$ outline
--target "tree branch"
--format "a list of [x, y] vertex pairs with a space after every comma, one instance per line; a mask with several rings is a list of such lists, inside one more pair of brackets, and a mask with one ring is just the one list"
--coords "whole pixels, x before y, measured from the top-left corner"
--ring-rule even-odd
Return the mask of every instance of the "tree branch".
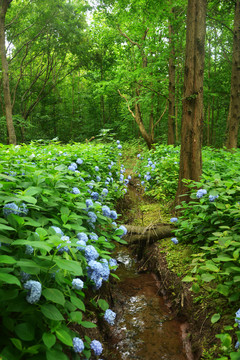
[[129, 112], [130, 112], [134, 119], [136, 119], [136, 117], [132, 110], [131, 109], [129, 103], [127, 99], [124, 95], [123, 96], [118, 88], [118, 92], [121, 97], [126, 101], [128, 108]]
[[155, 128], [156, 125], [160, 122], [166, 111], [168, 107], [168, 101], [166, 101], [165, 109], [164, 110], [160, 117], [157, 121], [153, 126]]

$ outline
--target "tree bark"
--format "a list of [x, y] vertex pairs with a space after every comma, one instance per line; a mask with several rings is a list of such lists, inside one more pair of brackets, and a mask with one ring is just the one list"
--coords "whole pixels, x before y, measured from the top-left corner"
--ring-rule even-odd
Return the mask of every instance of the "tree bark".
[[15, 146], [17, 142], [16, 137], [15, 130], [13, 122], [12, 114], [12, 110], [10, 90], [9, 79], [9, 74], [8, 63], [6, 54], [5, 41], [5, 19], [8, 8], [12, 0], [0, 0], [0, 51], [2, 67], [3, 79], [3, 91], [5, 108], [6, 124], [7, 124], [8, 140], [9, 144], [14, 144]]
[[231, 87], [231, 95], [230, 99], [229, 112], [227, 124], [227, 131], [226, 129], [227, 136], [226, 147], [229, 149], [233, 148], [237, 148], [238, 132], [239, 128], [240, 116], [240, 0], [236, 0], [234, 22], [233, 50], [232, 59], [232, 64]]
[[203, 116], [203, 83], [204, 67], [205, 45], [206, 21], [206, 0], [188, 0], [187, 22], [186, 43], [186, 53], [185, 64], [184, 83], [183, 112], [181, 138], [180, 169], [176, 202], [177, 204], [184, 200], [189, 201], [188, 189], [183, 180], [187, 179], [199, 181], [202, 171], [202, 161], [201, 150], [202, 138]]
[[[175, 46], [173, 38], [174, 34], [174, 29], [172, 24], [171, 23], [171, 19], [169, 19], [169, 45], [170, 49], [169, 64], [169, 95], [168, 116], [168, 145], [172, 144], [173, 146], [175, 143], [175, 133], [174, 135], [175, 129]], [[174, 9], [172, 8], [170, 13], [174, 14]]]

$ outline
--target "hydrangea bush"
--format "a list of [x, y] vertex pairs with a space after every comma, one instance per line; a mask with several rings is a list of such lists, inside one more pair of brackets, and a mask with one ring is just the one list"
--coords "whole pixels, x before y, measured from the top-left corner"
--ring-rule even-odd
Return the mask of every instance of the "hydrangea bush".
[[[80, 338], [74, 327], [91, 328], [98, 326], [88, 318], [87, 305], [90, 300], [85, 295], [89, 288], [95, 293], [114, 273], [117, 265], [111, 254], [116, 242], [125, 243], [123, 236], [127, 230], [112, 221], [117, 219], [117, 214], [113, 207], [115, 201], [125, 193], [126, 189], [124, 182], [124, 168], [120, 163], [118, 156], [118, 143], [106, 145], [83, 145], [77, 144], [66, 146], [56, 144], [45, 146], [38, 146], [33, 143], [29, 145], [17, 146], [1, 146], [0, 151], [0, 205], [1, 209], [0, 224], [0, 287], [1, 302], [0, 309], [2, 322], [0, 342], [1, 356], [4, 360], [25, 358], [29, 359], [68, 360], [65, 350], [70, 351], [73, 359], [78, 358], [89, 359], [93, 354], [100, 355], [104, 350], [98, 339]], [[100, 298], [96, 306], [100, 311], [107, 310], [108, 304]], [[113, 314], [109, 313], [108, 319], [113, 324]]]

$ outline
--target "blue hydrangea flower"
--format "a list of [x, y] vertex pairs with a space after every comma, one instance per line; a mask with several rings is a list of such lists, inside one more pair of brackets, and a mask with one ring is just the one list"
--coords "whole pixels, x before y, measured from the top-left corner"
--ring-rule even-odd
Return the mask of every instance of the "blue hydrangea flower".
[[79, 245], [79, 246], [76, 247], [77, 250], [84, 251], [86, 246], [86, 242], [83, 240], [79, 240], [75, 243]]
[[[59, 253], [62, 254], [63, 252], [67, 252], [68, 253], [69, 251], [69, 247], [67, 246], [63, 246], [62, 248], [62, 244], [59, 244], [57, 247]], [[62, 236], [61, 239], [63, 241], [70, 244], [71, 242], [69, 237], [67, 236]]]
[[79, 194], [80, 194], [80, 190], [76, 187], [73, 187], [72, 189], [72, 193], [76, 195]]
[[109, 217], [110, 217], [111, 212], [110, 208], [106, 205], [105, 205], [103, 206], [102, 207], [102, 212], [104, 216]]
[[116, 313], [109, 309], [108, 309], [105, 311], [104, 318], [109, 324], [113, 326], [115, 321], [116, 315]]
[[98, 235], [95, 233], [90, 233], [89, 236], [90, 239], [96, 241], [98, 240]]
[[205, 195], [207, 194], [207, 190], [205, 189], [199, 189], [196, 194], [196, 195], [197, 198], [201, 198]]
[[97, 340], [93, 340], [90, 344], [91, 349], [93, 350], [96, 356], [102, 355], [101, 354], [103, 350], [102, 344], [98, 341]]
[[104, 188], [103, 188], [102, 192], [102, 196], [106, 196], [108, 193], [108, 189]]
[[117, 262], [117, 260], [112, 258], [110, 258], [109, 261], [109, 265], [112, 267], [114, 267], [118, 265]]
[[119, 144], [120, 144], [120, 140], [117, 140], [116, 143]]
[[117, 216], [117, 212], [115, 210], [111, 210], [110, 212], [110, 216], [109, 217], [114, 220], [116, 220], [118, 215]]
[[120, 225], [118, 229], [119, 231], [119, 229], [122, 230], [123, 230], [123, 234], [118, 236], [122, 237], [125, 236], [127, 234], [127, 230], [125, 226], [124, 225]]
[[26, 204], [24, 203], [23, 202], [20, 208], [19, 206], [19, 215], [22, 216], [22, 217], [27, 215], [29, 211], [29, 209], [28, 209]]
[[101, 181], [101, 177], [100, 176], [96, 176], [96, 181], [99, 182]]
[[92, 260], [96, 260], [99, 256], [98, 252], [97, 251], [94, 246], [91, 245], [87, 245], [85, 249], [85, 257], [88, 262]]
[[85, 233], [81, 232], [77, 234], [77, 238], [80, 240], [84, 241], [86, 243], [88, 241], [88, 237]]
[[209, 200], [210, 202], [214, 202], [219, 196], [220, 195], [214, 195], [216, 196], [212, 195], [209, 195]]
[[111, 169], [112, 165], [110, 163], [108, 166], [109, 171]]
[[68, 166], [68, 170], [72, 171], [76, 171], [77, 169], [77, 165], [75, 163], [71, 163], [71, 164], [72, 165]]
[[97, 166], [95, 166], [95, 171], [99, 171], [99, 167]]
[[119, 180], [122, 182], [124, 179], [124, 175], [122, 174], [120, 174]]
[[86, 199], [86, 204], [87, 208], [93, 207], [93, 201], [90, 199]]
[[235, 348], [236, 350], [239, 349], [240, 345], [239, 341], [237, 341], [235, 345]]
[[83, 163], [83, 160], [80, 158], [79, 157], [76, 161], [77, 164], [80, 165]]
[[56, 233], [62, 235], [63, 237], [64, 234], [62, 230], [58, 227], [54, 226], [51, 226], [51, 228], [55, 230]]
[[74, 337], [73, 340], [73, 348], [76, 353], [81, 353], [84, 349], [84, 345], [83, 341], [79, 338], [78, 337]]
[[41, 296], [42, 287], [40, 282], [32, 280], [28, 280], [24, 285], [24, 288], [28, 290], [29, 290], [28, 294], [26, 298], [27, 301], [31, 304], [37, 303]]
[[238, 309], [235, 315], [236, 315], [235, 321], [238, 325], [239, 329], [240, 327], [240, 309]]
[[178, 221], [178, 218], [176, 217], [174, 217], [170, 219], [170, 222], [174, 223]]
[[92, 192], [91, 195], [92, 199], [96, 201], [97, 199], [98, 201], [99, 196], [98, 192]]
[[90, 278], [95, 284], [96, 288], [99, 289], [102, 284], [104, 270], [102, 264], [94, 260], [90, 260], [88, 264], [87, 271], [88, 275]]
[[141, 181], [141, 182], [142, 187], [145, 183], [145, 181]]
[[141, 156], [141, 154], [137, 154], [137, 158], [140, 158]]
[[103, 280], [106, 281], [108, 280], [110, 273], [109, 264], [108, 266], [108, 261], [105, 259], [101, 259], [100, 261], [102, 265], [102, 271], [101, 275]]
[[119, 156], [123, 156], [122, 155], [121, 151], [120, 153], [118, 153]]
[[9, 204], [5, 204], [3, 208], [3, 213], [5, 217], [6, 215], [6, 217], [10, 214], [18, 214], [19, 210], [18, 206], [14, 203], [7, 203]]
[[119, 144], [117, 147], [118, 149], [122, 149], [122, 145]]
[[89, 210], [88, 215], [90, 219], [90, 222], [93, 223], [95, 223], [97, 219], [97, 216], [94, 212], [90, 211]]
[[124, 181], [126, 186], [129, 182], [129, 180], [128, 179], [124, 179]]
[[117, 228], [117, 223], [116, 222], [112, 222], [112, 226], [114, 230], [115, 229]]
[[26, 247], [25, 254], [30, 255], [34, 252], [34, 250], [32, 246], [28, 245], [26, 245]]
[[76, 278], [72, 280], [72, 288], [78, 290], [82, 290], [82, 289], [84, 285], [83, 281], [81, 279], [77, 278]]
[[175, 245], [179, 243], [178, 242], [177, 238], [171, 238], [171, 240]]

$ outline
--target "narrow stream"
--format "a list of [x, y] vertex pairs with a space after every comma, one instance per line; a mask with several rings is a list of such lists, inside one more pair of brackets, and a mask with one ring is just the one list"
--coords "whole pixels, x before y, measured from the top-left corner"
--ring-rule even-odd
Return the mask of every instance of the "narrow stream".
[[118, 269], [117, 274], [121, 279], [117, 286], [117, 294], [115, 294], [115, 311], [117, 315], [115, 326], [112, 328], [115, 341], [115, 348], [118, 354], [118, 358], [122, 360], [129, 360], [133, 359], [144, 360], [191, 360], [192, 358], [190, 354], [184, 347], [182, 324], [174, 318], [171, 312], [160, 295], [157, 280], [153, 274], [143, 273], [139, 274], [136, 268], [136, 264], [133, 258], [122, 248], [117, 253], [116, 258], [120, 264]]

